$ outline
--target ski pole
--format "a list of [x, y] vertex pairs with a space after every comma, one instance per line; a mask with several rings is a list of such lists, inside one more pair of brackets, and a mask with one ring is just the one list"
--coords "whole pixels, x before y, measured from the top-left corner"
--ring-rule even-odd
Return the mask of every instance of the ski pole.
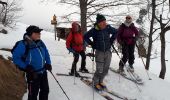
[[[92, 59], [92, 69], [93, 77], [94, 79], [94, 58], [95, 56], [93, 56]], [[93, 100], [94, 100], [94, 81], [92, 78], [93, 83], [92, 81], [93, 93]], [[92, 47], [92, 54], [94, 55], [94, 49]]]
[[[116, 53], [118, 56], [120, 60], [123, 64], [124, 66], [125, 64], [122, 60], [119, 54], [117, 53], [119, 52], [115, 49], [114, 45], [111, 45], [113, 49]], [[131, 78], [135, 80], [136, 81], [137, 81], [137, 80], [133, 74], [130, 74], [130, 72], [128, 72]], [[140, 93], [141, 91], [142, 90], [138, 87], [137, 83], [135, 83], [136, 86], [139, 91]], [[135, 78], [132, 77], [133, 75], [134, 77]], [[126, 66], [125, 68], [127, 69]]]
[[[121, 59], [121, 58], [118, 52], [115, 48], [113, 44], [112, 46], [113, 50], [114, 50], [120, 59]], [[120, 82], [120, 74], [119, 76], [119, 84]], [[123, 62], [122, 59], [121, 61]]]
[[[150, 76], [149, 75], [148, 71], [146, 70], [146, 66], [142, 57], [142, 56], [139, 55], [139, 57], [140, 57], [145, 68], [145, 70], [150, 81], [151, 80], [152, 80]], [[138, 50], [138, 55], [139, 53], [139, 47], [136, 43], [136, 46]]]
[[75, 72], [76, 70], [74, 68], [74, 85], [76, 85], [75, 78]]
[[69, 100], [70, 100], [66, 93], [60, 84], [57, 80], [53, 73], [51, 72], [53, 71], [49, 71], [58, 84], [63, 92], [67, 98]]

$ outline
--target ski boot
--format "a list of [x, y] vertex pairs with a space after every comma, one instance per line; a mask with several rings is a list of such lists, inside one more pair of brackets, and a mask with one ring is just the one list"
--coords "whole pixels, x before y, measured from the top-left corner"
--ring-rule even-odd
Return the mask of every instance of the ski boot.
[[83, 73], [89, 73], [89, 71], [85, 68], [80, 68], [79, 71]]
[[125, 76], [126, 76], [124, 69], [118, 69], [117, 72], [122, 75]]
[[134, 68], [133, 65], [129, 65], [129, 70], [130, 72], [134, 72]]
[[95, 86], [94, 84], [94, 89], [99, 92], [103, 92], [101, 91], [103, 90], [100, 84], [96, 84]]
[[107, 89], [106, 85], [102, 82], [101, 84], [100, 82], [100, 86], [101, 86], [103, 90], [107, 90]]
[[69, 75], [77, 77], [80, 77], [80, 75], [76, 70], [74, 75], [74, 72], [69, 72]]

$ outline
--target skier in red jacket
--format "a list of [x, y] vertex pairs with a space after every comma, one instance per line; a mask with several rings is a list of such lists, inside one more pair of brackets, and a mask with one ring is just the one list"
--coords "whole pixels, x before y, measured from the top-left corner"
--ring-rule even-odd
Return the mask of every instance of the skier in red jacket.
[[66, 40], [66, 48], [70, 51], [68, 52], [72, 52], [73, 54], [74, 60], [72, 64], [71, 72], [68, 74], [73, 75], [75, 75], [77, 77], [81, 76], [79, 74], [76, 70], [76, 66], [79, 59], [79, 56], [80, 54], [82, 58], [81, 62], [81, 66], [80, 71], [83, 72], [88, 73], [88, 71], [85, 66], [86, 66], [86, 60], [85, 49], [83, 35], [81, 31], [80, 25], [76, 22], [74, 22], [73, 21], [71, 30]]

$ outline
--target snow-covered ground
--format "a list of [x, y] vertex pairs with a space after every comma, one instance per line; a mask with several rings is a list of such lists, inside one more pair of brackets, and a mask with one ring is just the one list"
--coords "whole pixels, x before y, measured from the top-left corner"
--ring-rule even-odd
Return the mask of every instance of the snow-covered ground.
[[[142, 63], [141, 59], [136, 55], [135, 64], [134, 63], [135, 68], [135, 72], [139, 74], [139, 76], [143, 79], [144, 83], [144, 85], [140, 85], [141, 92], [139, 92], [136, 86], [133, 82], [129, 81], [118, 75], [110, 71], [109, 72], [104, 81], [107, 85], [107, 87], [111, 90], [113, 90], [125, 96], [127, 96], [133, 98], [137, 98], [137, 100], [169, 100], [170, 96], [169, 94], [170, 92], [170, 83], [164, 80], [158, 78], [156, 75], [149, 72], [149, 74], [152, 79], [153, 80], [148, 80], [148, 77]], [[68, 73], [70, 70], [72, 62], [73, 59], [72, 54], [68, 54], [68, 52], [66, 48], [65, 47], [65, 41], [61, 40], [62, 41], [55, 41], [54, 38], [54, 34], [48, 32], [42, 31], [42, 40], [44, 41], [48, 48], [50, 53], [52, 62], [53, 70], [52, 70], [54, 74], [58, 72], [59, 73]], [[70, 99], [71, 100], [93, 100], [93, 90], [80, 81], [80, 79], [76, 78], [75, 79], [75, 83], [77, 84], [74, 84], [74, 77], [55, 76], [61, 85]], [[12, 48], [16, 41], [22, 39], [22, 37], [25, 31], [26, 25], [19, 23], [17, 25], [17, 29], [15, 30], [10, 30], [9, 34], [7, 35], [0, 34], [1, 39], [0, 40], [0, 48]], [[49, 99], [50, 100], [67, 100], [66, 96], [63, 93], [59, 86], [54, 79], [50, 73], [48, 73], [50, 90]], [[113, 52], [111, 65], [110, 67], [117, 69], [119, 60], [118, 56], [114, 53]], [[159, 58], [156, 63], [154, 59], [150, 65], [155, 67], [151, 67], [151, 71], [154, 73], [155, 69], [157, 72], [160, 63]], [[87, 57], [87, 65], [88, 70], [92, 71], [92, 61]], [[95, 100], [106, 100], [102, 97], [97, 93], [95, 93], [94, 96]], [[0, 55], [2, 55], [6, 57], [12, 55], [8, 52], [3, 51], [0, 51]], [[23, 100], [27, 100], [27, 93], [23, 98]], [[80, 61], [77, 66], [77, 70], [80, 66]], [[119, 98], [113, 97], [116, 100], [120, 100]], [[170, 80], [169, 76], [166, 77]], [[92, 75], [88, 75], [91, 76], [92, 78]], [[168, 62], [167, 65], [168, 67]]]

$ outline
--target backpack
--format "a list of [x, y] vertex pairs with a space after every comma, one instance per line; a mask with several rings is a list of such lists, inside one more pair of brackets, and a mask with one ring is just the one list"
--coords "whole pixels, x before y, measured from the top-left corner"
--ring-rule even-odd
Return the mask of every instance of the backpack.
[[29, 46], [27, 42], [25, 41], [27, 40], [22, 40], [18, 41], [17, 41], [11, 50], [11, 52], [12, 56], [15, 49], [18, 45], [19, 43], [20, 42], [22, 41], [24, 43], [25, 47], [26, 48], [23, 56], [22, 55], [22, 60], [25, 61], [29, 51]]

